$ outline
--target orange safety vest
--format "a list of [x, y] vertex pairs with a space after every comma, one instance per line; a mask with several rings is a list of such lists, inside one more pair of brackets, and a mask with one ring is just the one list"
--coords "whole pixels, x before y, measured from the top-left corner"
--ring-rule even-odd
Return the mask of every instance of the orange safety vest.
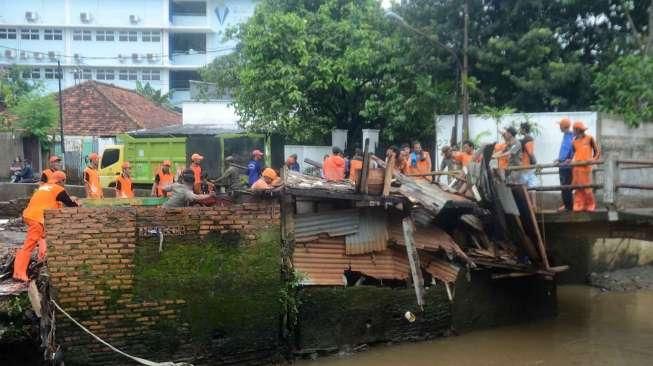
[[[421, 160], [416, 161], [416, 165], [414, 168], [410, 162], [408, 162], [408, 174], [425, 174], [430, 173], [432, 169], [429, 152], [423, 151], [425, 158]], [[413, 177], [413, 178], [426, 180], [430, 181], [433, 179], [429, 176], [424, 176], [422, 177]]]
[[32, 196], [27, 206], [23, 212], [23, 218], [36, 221], [42, 224], [44, 223], [44, 210], [49, 209], [60, 208], [60, 205], [57, 200], [57, 196], [65, 189], [57, 184], [45, 183], [38, 188]]
[[158, 182], [156, 191], [157, 197], [163, 197], [165, 193], [165, 195], [170, 196], [172, 192], [168, 192], [166, 193], [164, 192], [162, 188], [167, 186], [173, 183], [174, 182], [174, 178], [172, 174], [168, 173], [159, 172], [155, 175], [158, 176], [159, 181]]
[[473, 155], [462, 152], [454, 152], [452, 156], [454, 160], [455, 160], [460, 163], [463, 167], [467, 166], [473, 159]]
[[[498, 168], [502, 170], [504, 170], [508, 168], [509, 164], [509, 156], [503, 156], [505, 157], [498, 158]], [[494, 152], [496, 153], [500, 153], [504, 152], [507, 146], [505, 143], [496, 143], [494, 147]]]
[[265, 178], [261, 177], [252, 185], [251, 189], [256, 190], [263, 190], [273, 188], [263, 179]]
[[49, 169], [45, 169], [42, 173], [43, 174], [47, 177], [46, 182], [44, 182], [42, 183], [46, 183], [50, 181], [52, 174], [56, 171], [51, 168], [47, 168]]
[[332, 155], [327, 158], [323, 163], [323, 171], [324, 175], [327, 180], [338, 181], [343, 180], [345, 176], [345, 160], [341, 157], [336, 155]]
[[195, 179], [194, 186], [194, 193], [199, 194], [201, 190], [201, 177], [202, 169], [200, 165], [198, 164], [192, 163], [190, 167], [193, 170], [194, 174], [194, 181]]
[[116, 189], [118, 192], [118, 198], [133, 198], [134, 196], [133, 184], [131, 178], [127, 177], [125, 177], [121, 174], [116, 181], [120, 183], [120, 190], [118, 190], [118, 184], [117, 184], [116, 185]]
[[356, 182], [358, 172], [362, 170], [363, 162], [362, 160], [351, 160], [350, 163], [350, 169], [349, 178], [352, 182]]
[[100, 182], [100, 178], [98, 170], [90, 167], [86, 167], [84, 171], [85, 176], [88, 175], [88, 180], [85, 180], [89, 187], [89, 192], [87, 198], [103, 198], [103, 193], [102, 188]]
[[[587, 134], [580, 138], [574, 138], [573, 143], [574, 152], [573, 161], [588, 161], [593, 159], [594, 155], [592, 144], [593, 137]], [[577, 166], [573, 168], [579, 171], [591, 171], [593, 166]]]

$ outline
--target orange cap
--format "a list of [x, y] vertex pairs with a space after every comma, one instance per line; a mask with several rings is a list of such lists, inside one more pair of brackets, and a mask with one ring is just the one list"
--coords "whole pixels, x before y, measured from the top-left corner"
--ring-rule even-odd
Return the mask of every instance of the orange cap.
[[125, 168], [130, 168], [130, 164], [127, 160], [125, 163], [124, 161], [121, 167], [124, 169]]
[[55, 155], [54, 155], [50, 157], [49, 160], [50, 163], [61, 161], [61, 158]]
[[96, 153], [90, 153], [88, 157], [90, 161], [98, 161], [99, 157], [100, 156]]
[[172, 165], [170, 160], [164, 160], [162, 163], [163, 166], [167, 166], [170, 167]]
[[266, 168], [262, 173], [262, 176], [265, 177], [269, 178], [273, 180], [277, 178], [277, 174], [274, 170], [270, 168]]
[[193, 155], [192, 153], [191, 160], [199, 160], [197, 159], [201, 160], [205, 158], [201, 155], [197, 153], [194, 153]]
[[561, 127], [566, 129], [572, 126], [570, 125], [572, 124], [570, 119], [565, 117], [566, 118], [561, 119], [558, 123]]
[[584, 131], [588, 129], [582, 121], [577, 121], [573, 123], [573, 129], [578, 129], [582, 131]]
[[58, 183], [62, 182], [66, 180], [66, 176], [64, 172], [62, 171], [54, 171], [50, 176], [48, 180], [48, 183]]

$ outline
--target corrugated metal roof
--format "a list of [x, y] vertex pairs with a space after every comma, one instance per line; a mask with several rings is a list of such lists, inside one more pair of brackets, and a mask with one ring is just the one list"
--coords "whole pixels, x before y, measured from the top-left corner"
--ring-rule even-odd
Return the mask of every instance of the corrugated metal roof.
[[293, 257], [294, 269], [308, 276], [304, 283], [315, 285], [344, 285], [344, 271], [349, 270], [363, 273], [365, 275], [379, 279], [407, 279], [411, 273], [407, 257], [400, 249], [391, 248], [379, 253], [348, 256], [345, 252], [345, 242], [344, 237], [329, 238], [322, 234], [319, 239], [302, 245], [296, 245]]
[[[467, 256], [462, 250], [454, 241], [449, 234], [435, 225], [426, 227], [416, 226], [413, 236], [415, 241], [415, 245], [417, 249], [436, 252], [440, 250], [444, 251], [450, 256], [457, 256], [467, 261], [469, 260]], [[390, 239], [398, 245], [405, 246], [403, 231], [401, 220], [395, 219], [391, 219], [388, 227]]]
[[382, 209], [366, 209], [360, 211], [360, 220], [358, 229], [356, 233], [351, 235], [346, 235], [346, 254], [352, 255], [384, 251], [387, 247], [389, 237], [387, 229], [387, 213]]
[[245, 131], [225, 128], [223, 126], [182, 124], [183, 125], [177, 125], [157, 128], [137, 130], [129, 132], [129, 135], [134, 136], [175, 136], [198, 135], [216, 135], [225, 134], [242, 133]]
[[435, 278], [447, 283], [452, 283], [456, 281], [458, 273], [460, 269], [459, 267], [447, 261], [438, 258], [434, 258], [428, 262], [428, 264], [423, 263], [423, 268], [430, 274]]
[[332, 237], [350, 235], [356, 233], [360, 225], [359, 214], [357, 210], [339, 210], [337, 211], [327, 211], [319, 213], [298, 215], [294, 217], [295, 223], [295, 240], [301, 243], [316, 240], [321, 233], [325, 233]]

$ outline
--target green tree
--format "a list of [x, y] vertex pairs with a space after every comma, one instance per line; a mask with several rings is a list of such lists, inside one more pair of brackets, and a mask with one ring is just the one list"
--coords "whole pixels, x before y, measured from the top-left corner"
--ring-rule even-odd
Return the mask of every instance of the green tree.
[[[0, 68], [0, 112], [16, 105], [21, 97], [40, 89], [41, 84], [22, 78], [22, 73], [28, 69], [23, 66], [13, 65], [6, 68]], [[0, 113], [0, 126], [7, 128], [11, 127], [8, 122], [12, 119], [5, 113]]]
[[406, 55], [407, 37], [385, 18], [378, 2], [374, 0], [268, 0], [259, 4], [254, 15], [232, 35], [241, 41], [238, 53], [216, 60], [200, 73], [204, 81], [220, 83], [225, 89], [233, 89], [234, 104], [240, 114], [243, 127], [259, 132], [277, 132], [285, 135], [289, 141], [307, 143], [327, 143], [330, 129], [343, 128], [353, 132], [350, 140], [358, 140], [361, 128], [382, 128], [385, 141], [396, 141], [432, 137], [434, 112], [442, 95], [447, 94], [449, 84], [439, 83], [420, 67], [415, 65]]
[[52, 95], [42, 96], [35, 93], [30, 93], [20, 97], [17, 103], [8, 110], [17, 119], [17, 127], [23, 130], [23, 134], [27, 136], [34, 136], [44, 145], [50, 142], [49, 137], [57, 125], [59, 109]]
[[136, 83], [136, 93], [148, 99], [158, 105], [171, 109], [173, 108], [170, 102], [170, 93], [162, 93], [160, 89], [156, 89], [151, 86], [149, 82], [147, 82], [144, 84], [137, 80]]

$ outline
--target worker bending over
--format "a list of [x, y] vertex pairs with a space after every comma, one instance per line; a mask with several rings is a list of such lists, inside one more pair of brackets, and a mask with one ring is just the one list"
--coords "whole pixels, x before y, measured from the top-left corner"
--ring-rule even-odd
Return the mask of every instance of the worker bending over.
[[185, 207], [200, 200], [208, 198], [211, 195], [205, 194], [195, 194], [193, 191], [195, 184], [195, 172], [191, 169], [185, 169], [180, 176], [178, 183], [173, 183], [162, 188], [163, 192], [169, 195], [169, 199], [163, 203], [162, 207], [170, 208], [175, 207]]
[[40, 184], [47, 183], [49, 180], [52, 174], [57, 171], [61, 171], [61, 158], [55, 155], [49, 158], [49, 168], [45, 169], [42, 173], [40, 181]]
[[122, 165], [122, 170], [115, 183], [116, 194], [116, 198], [134, 198], [134, 188], [130, 173], [131, 171], [130, 163], [125, 161]]
[[323, 162], [323, 172], [325, 180], [334, 181], [341, 181], [345, 179], [346, 162], [343, 156], [342, 150], [339, 147], [335, 146], [332, 149], [332, 154], [326, 158]]
[[281, 185], [281, 180], [273, 169], [267, 167], [263, 172], [261, 176], [252, 186], [252, 190], [267, 190]]
[[87, 198], [94, 199], [99, 199], [103, 198], [103, 190], [100, 183], [100, 178], [98, 169], [99, 157], [98, 153], [92, 153], [88, 156], [89, 162], [88, 166], [84, 169], [84, 185]]
[[[573, 159], [574, 162], [589, 162], [598, 160], [600, 157], [600, 150], [594, 138], [590, 135], [586, 133], [587, 128], [582, 121], [576, 121], [573, 125], [573, 129], [575, 136], [573, 143], [574, 152]], [[595, 211], [596, 204], [592, 188], [577, 188], [574, 192], [574, 196], [573, 211], [577, 212], [582, 211]], [[572, 185], [588, 185], [592, 183], [592, 165], [585, 166], [574, 166], [572, 172]]]
[[152, 196], [159, 197], [170, 196], [167, 194], [163, 191], [163, 188], [174, 183], [174, 176], [170, 169], [172, 164], [170, 160], [164, 160], [162, 163], [160, 168], [155, 175], [151, 193]]
[[28, 281], [27, 270], [32, 252], [38, 243], [39, 248], [38, 253], [38, 258], [41, 262], [46, 256], [47, 248], [45, 240], [44, 215], [45, 210], [59, 208], [61, 204], [70, 207], [75, 207], [79, 205], [72, 200], [65, 190], [64, 186], [66, 178], [65, 174], [60, 171], [55, 171], [50, 176], [50, 180], [42, 185], [35, 191], [23, 213], [23, 219], [28, 228], [25, 240], [22, 247], [17, 251], [14, 264], [13, 278], [22, 281]]

